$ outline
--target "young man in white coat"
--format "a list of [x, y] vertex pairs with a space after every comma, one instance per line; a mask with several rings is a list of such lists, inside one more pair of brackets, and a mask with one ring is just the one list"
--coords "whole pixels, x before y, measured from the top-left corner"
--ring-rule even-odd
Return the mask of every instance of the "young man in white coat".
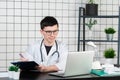
[[22, 56], [21, 59], [23, 61], [28, 61], [33, 60], [40, 65], [36, 67], [39, 71], [44, 72], [59, 71], [64, 71], [65, 69], [66, 62], [68, 54], [68, 49], [67, 45], [64, 44], [64, 43], [57, 40], [56, 40], [59, 30], [59, 26], [58, 22], [54, 17], [50, 16], [46, 16], [40, 23], [41, 28], [40, 33], [43, 35], [43, 39], [36, 42], [30, 45], [27, 50], [24, 54], [27, 54], [28, 56], [27, 58], [27, 56], [23, 58]]

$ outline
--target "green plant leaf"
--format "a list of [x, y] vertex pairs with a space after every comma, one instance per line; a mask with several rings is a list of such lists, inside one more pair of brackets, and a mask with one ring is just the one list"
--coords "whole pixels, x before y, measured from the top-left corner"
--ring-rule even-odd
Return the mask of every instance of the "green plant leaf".
[[104, 32], [107, 34], [114, 34], [116, 32], [114, 28], [112, 27], [108, 27], [110, 28], [105, 28]]
[[114, 58], [116, 56], [115, 51], [113, 48], [108, 48], [110, 49], [106, 49], [104, 52], [104, 57], [107, 58]]
[[90, 4], [94, 4], [96, 2], [93, 0], [88, 0], [89, 5]]
[[14, 66], [9, 66], [9, 69], [7, 70], [12, 71], [18, 72], [19, 68], [16, 64], [16, 66], [12, 65]]
[[87, 25], [90, 30], [91, 30], [92, 26], [97, 24], [97, 20], [92, 20], [92, 18], [90, 18], [88, 22], [89, 23], [85, 23], [86, 27]]

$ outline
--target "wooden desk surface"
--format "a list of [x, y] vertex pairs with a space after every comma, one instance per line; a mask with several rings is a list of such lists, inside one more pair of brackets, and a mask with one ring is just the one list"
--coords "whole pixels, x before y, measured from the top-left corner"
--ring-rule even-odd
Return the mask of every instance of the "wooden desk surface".
[[[120, 76], [116, 76], [106, 77], [101, 77], [94, 75], [90, 74], [92, 75], [79, 76], [71, 77], [64, 78], [53, 76], [51, 76], [47, 73], [33, 72], [24, 72], [26, 71], [22, 72], [21, 71], [20, 78], [19, 80], [120, 80]], [[14, 79], [4, 78], [0, 78], [0, 80], [12, 80]]]

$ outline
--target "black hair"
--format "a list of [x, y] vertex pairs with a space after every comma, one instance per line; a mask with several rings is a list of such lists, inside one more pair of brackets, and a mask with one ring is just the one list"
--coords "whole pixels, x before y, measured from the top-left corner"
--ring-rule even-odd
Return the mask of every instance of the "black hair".
[[43, 29], [48, 26], [52, 26], [57, 24], [58, 27], [58, 22], [54, 17], [50, 16], [47, 16], [43, 19], [42, 20], [40, 23], [41, 29]]

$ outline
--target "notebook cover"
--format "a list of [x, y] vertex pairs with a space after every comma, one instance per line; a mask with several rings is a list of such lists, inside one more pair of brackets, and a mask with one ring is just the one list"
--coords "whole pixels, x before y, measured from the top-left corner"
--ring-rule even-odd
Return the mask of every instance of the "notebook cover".
[[103, 71], [105, 70], [93, 69], [92, 68], [91, 73], [99, 76], [104, 76], [108, 74]]
[[36, 70], [36, 68], [35, 67], [39, 65], [34, 61], [19, 61], [17, 62], [11, 62], [11, 64], [16, 65], [22, 70]]

